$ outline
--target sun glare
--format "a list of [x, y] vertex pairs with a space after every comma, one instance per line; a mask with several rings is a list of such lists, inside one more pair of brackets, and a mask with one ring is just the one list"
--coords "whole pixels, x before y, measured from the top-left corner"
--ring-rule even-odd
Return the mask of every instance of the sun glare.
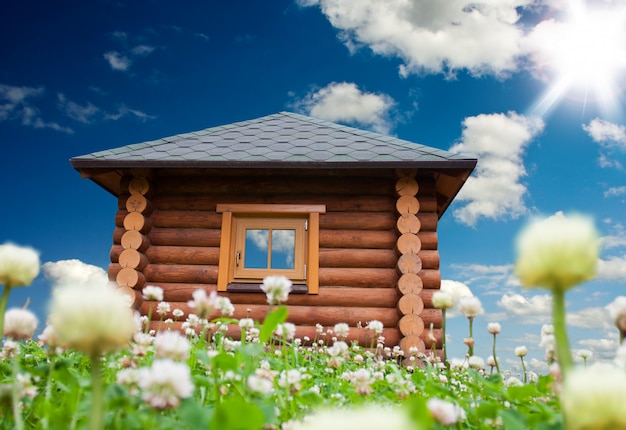
[[545, 111], [566, 94], [573, 96], [582, 96], [585, 102], [594, 101], [606, 107], [613, 104], [623, 89], [622, 86], [626, 80], [626, 6], [589, 9], [580, 1], [572, 1], [567, 20], [562, 22], [550, 20], [539, 24], [531, 36], [538, 51], [538, 64], [554, 83], [538, 104], [540, 110]]

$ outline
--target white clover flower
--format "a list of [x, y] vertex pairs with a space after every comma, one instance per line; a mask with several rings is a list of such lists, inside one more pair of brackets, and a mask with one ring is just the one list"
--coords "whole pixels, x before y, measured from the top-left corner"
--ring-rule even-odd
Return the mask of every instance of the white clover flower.
[[[343, 430], [347, 429], [370, 430], [390, 429], [397, 430], [417, 430], [419, 429], [411, 419], [405, 409], [396, 407], [374, 404], [370, 404], [359, 408], [342, 408], [319, 410], [310, 415], [305, 417], [303, 421], [293, 423], [292, 430]], [[342, 394], [338, 393], [332, 396], [343, 400]]]
[[433, 307], [439, 309], [448, 309], [452, 307], [454, 303], [453, 296], [449, 292], [440, 290], [433, 293], [432, 299]]
[[522, 357], [526, 356], [528, 351], [526, 346], [519, 346], [515, 348], [514, 352], [517, 357]]
[[38, 389], [33, 383], [31, 375], [27, 373], [18, 373], [15, 378], [15, 382], [17, 386], [18, 398], [27, 398], [32, 399], [36, 396]]
[[617, 328], [622, 331], [626, 331], [626, 296], [618, 296], [607, 306], [612, 320]]
[[276, 336], [289, 340], [293, 339], [295, 336], [296, 330], [296, 326], [292, 323], [284, 322], [286, 323], [280, 324], [279, 324], [276, 328], [275, 332]]
[[349, 353], [349, 347], [346, 342], [342, 341], [336, 341], [332, 346], [327, 349], [327, 351], [328, 355], [332, 357], [345, 356]]
[[239, 320], [238, 324], [241, 329], [245, 330], [253, 328], [255, 325], [255, 323], [253, 319], [251, 318], [243, 318]]
[[624, 345], [619, 346], [616, 352], [616, 355], [614, 361], [617, 366], [626, 371], [626, 344], [622, 344]]
[[10, 359], [14, 358], [19, 354], [20, 350], [20, 344], [16, 341], [7, 338], [4, 342], [2, 349], [0, 353], [0, 358], [6, 358]]
[[163, 295], [163, 288], [156, 286], [152, 286], [148, 285], [142, 289], [142, 296], [144, 300], [153, 301], [163, 301], [164, 296]]
[[190, 369], [186, 364], [179, 363], [167, 359], [163, 360], [155, 360], [150, 368], [141, 368], [139, 376], [138, 384], [142, 391], [142, 399], [155, 409], [163, 409], [179, 406], [181, 398], [187, 398], [191, 396], [194, 388], [191, 378]]
[[459, 299], [458, 304], [458, 308], [460, 312], [464, 314], [465, 317], [469, 318], [473, 318], [480, 314], [484, 313], [484, 310], [482, 306], [481, 302], [477, 297], [473, 296], [464, 296]]
[[259, 368], [255, 369], [255, 374], [257, 377], [266, 379], [270, 381], [273, 381], [275, 376], [278, 375], [276, 371], [271, 370], [270, 363], [266, 360], [262, 360], [259, 364]]
[[134, 344], [132, 350], [133, 354], [139, 356], [145, 356], [147, 353], [149, 348], [152, 344], [154, 340], [154, 336], [148, 333], [140, 332], [136, 332], [133, 337]]
[[336, 335], [340, 338], [344, 339], [348, 337], [350, 329], [348, 324], [344, 323], [336, 323], [333, 330]]
[[626, 428], [626, 375], [623, 368], [606, 365], [595, 364], [586, 368], [574, 368], [567, 375], [563, 383], [561, 395], [561, 405], [564, 416], [568, 424], [568, 429], [574, 430], [591, 429], [622, 429]]
[[118, 293], [108, 285], [87, 287], [81, 286], [66, 286], [58, 288], [53, 295], [49, 320], [55, 331], [62, 345], [76, 349], [89, 355], [93, 355], [118, 349], [127, 346], [137, 328], [132, 310], [128, 306], [122, 295]]
[[317, 335], [321, 335], [323, 333], [324, 329], [322, 325], [318, 323], [317, 322], [315, 326], [316, 328], [316, 333]]
[[377, 334], [381, 334], [383, 331], [383, 327], [384, 329], [383, 323], [377, 320], [372, 320], [367, 324], [367, 328], [373, 331], [373, 332]]
[[591, 219], [580, 216], [572, 216], [566, 217], [561, 211], [548, 218], [534, 222], [524, 229], [518, 238], [517, 243], [518, 258], [515, 267], [515, 271], [523, 286], [530, 287], [542, 287], [564, 291], [595, 276], [597, 263], [600, 251], [600, 239]]
[[37, 338], [46, 345], [52, 350], [62, 350], [61, 342], [52, 325], [48, 324]]
[[201, 321], [200, 317], [197, 315], [192, 313], [187, 316], [186, 320], [183, 324], [187, 324], [187, 327], [194, 328], [200, 325]]
[[273, 391], [274, 387], [272, 380], [260, 377], [256, 375], [250, 375], [247, 380], [247, 384], [249, 388], [253, 391], [261, 394], [266, 395]]
[[261, 285], [261, 290], [266, 293], [267, 301], [270, 305], [276, 305], [287, 301], [289, 293], [291, 292], [292, 282], [284, 276], [266, 276]]
[[591, 350], [585, 349], [581, 349], [577, 351], [576, 355], [581, 359], [586, 361], [587, 360], [593, 356], [593, 352]]
[[215, 312], [217, 303], [217, 293], [212, 290], [209, 296], [204, 289], [196, 289], [192, 294], [193, 300], [188, 301], [188, 306], [195, 309], [196, 314], [200, 318], [208, 318]]
[[140, 369], [132, 368], [125, 368], [118, 371], [116, 375], [116, 381], [118, 385], [126, 386], [132, 395], [138, 395], [138, 387], [141, 371], [140, 373]]
[[184, 316], [184, 312], [180, 309], [177, 308], [172, 311], [172, 315], [176, 318], [180, 318], [180, 317]]
[[216, 309], [220, 312], [221, 316], [226, 317], [231, 317], [234, 313], [235, 309], [229, 298], [227, 297], [218, 296], [215, 305]]
[[487, 329], [490, 334], [496, 335], [500, 333], [501, 333], [501, 326], [499, 323], [495, 322], [491, 322], [487, 324]]
[[554, 328], [552, 324], [543, 324], [541, 328], [541, 335], [553, 335], [554, 333]]
[[548, 335], [543, 335], [541, 336], [539, 346], [543, 348], [547, 351], [552, 351], [553, 353], [556, 349], [556, 342], [555, 337], [552, 333]]
[[4, 335], [15, 340], [31, 339], [38, 325], [38, 319], [32, 312], [26, 309], [16, 308], [8, 309], [4, 316]]
[[158, 303], [156, 310], [157, 314], [163, 317], [163, 316], [167, 315], [168, 312], [170, 312], [170, 304], [167, 302], [162, 301]]
[[299, 370], [295, 369], [291, 369], [286, 371], [284, 370], [280, 373], [278, 382], [279, 386], [285, 388], [289, 388], [293, 392], [298, 392], [301, 388], [302, 375]]
[[505, 385], [506, 387], [517, 386], [523, 386], [524, 384], [519, 378], [512, 376], [505, 381]]
[[155, 352], [156, 358], [168, 358], [174, 360], [184, 361], [189, 357], [191, 345], [188, 339], [176, 331], [166, 331], [162, 332], [159, 332], [154, 339]]
[[468, 363], [469, 367], [478, 370], [483, 370], [485, 366], [484, 360], [479, 356], [469, 356]]
[[6, 287], [11, 288], [30, 285], [39, 273], [40, 267], [39, 253], [32, 248], [18, 246], [10, 243], [6, 243], [0, 246], [0, 283]]
[[364, 395], [372, 394], [373, 390], [371, 386], [375, 379], [368, 369], [360, 368], [350, 374], [350, 381], [354, 387], [357, 394]]
[[442, 425], [454, 425], [459, 421], [465, 420], [465, 411], [456, 404], [436, 398], [430, 398], [427, 402], [427, 408], [435, 420]]

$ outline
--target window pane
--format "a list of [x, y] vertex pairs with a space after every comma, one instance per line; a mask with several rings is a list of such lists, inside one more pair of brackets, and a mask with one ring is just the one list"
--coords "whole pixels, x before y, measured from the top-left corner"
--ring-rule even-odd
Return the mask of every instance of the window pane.
[[295, 230], [281, 230], [273, 229], [272, 232], [271, 268], [274, 269], [294, 269], [295, 237]]
[[246, 229], [245, 251], [244, 264], [244, 268], [257, 268], [266, 269], [268, 266], [268, 252], [269, 230], [265, 229]]

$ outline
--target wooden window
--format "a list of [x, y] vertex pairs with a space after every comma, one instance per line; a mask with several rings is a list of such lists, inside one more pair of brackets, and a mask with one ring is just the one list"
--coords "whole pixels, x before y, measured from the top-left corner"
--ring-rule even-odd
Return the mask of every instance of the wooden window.
[[[260, 204], [217, 204], [217, 213], [222, 213], [222, 222], [218, 276], [218, 291], [226, 291], [238, 289], [246, 291], [255, 290], [266, 275], [283, 275], [310, 294], [317, 294], [319, 286], [318, 270], [319, 264], [319, 213], [325, 213], [325, 205], [282, 205]], [[245, 288], [245, 284], [251, 284], [251, 288]]]

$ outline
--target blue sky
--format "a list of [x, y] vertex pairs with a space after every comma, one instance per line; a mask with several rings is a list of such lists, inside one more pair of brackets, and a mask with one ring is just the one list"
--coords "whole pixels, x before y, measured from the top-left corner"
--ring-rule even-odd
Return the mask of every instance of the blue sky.
[[[485, 326], [491, 321], [501, 322], [500, 357], [514, 366], [513, 347], [527, 345], [532, 369], [544, 372], [538, 329], [549, 320], [549, 298], [543, 290], [521, 290], [512, 271], [515, 236], [530, 217], [564, 211], [591, 214], [605, 239], [597, 279], [567, 294], [572, 348], [593, 350], [595, 359], [611, 359], [617, 345], [617, 333], [612, 327], [606, 307], [618, 295], [626, 295], [626, 124], [624, 87], [626, 83], [626, 11], [621, 1], [485, 0], [481, 2], [421, 0], [294, 0], [209, 2], [192, 0], [180, 3], [157, 0], [10, 2], [0, 17], [0, 141], [4, 152], [0, 162], [2, 205], [0, 240], [36, 247], [45, 263], [74, 259], [107, 270], [117, 203], [112, 196], [74, 171], [67, 160], [74, 156], [288, 110], [388, 134], [430, 146], [475, 155], [480, 161], [473, 177], [439, 223], [441, 268], [444, 284], [468, 290], [481, 299], [486, 312], [476, 319], [477, 352], [486, 359], [491, 345]], [[30, 296], [31, 308], [43, 314], [52, 281], [41, 275], [31, 287], [14, 292], [10, 305], [19, 306]], [[461, 316], [449, 320], [452, 355], [463, 355], [467, 323]], [[79, 276], [77, 267], [50, 263], [48, 277]]]

